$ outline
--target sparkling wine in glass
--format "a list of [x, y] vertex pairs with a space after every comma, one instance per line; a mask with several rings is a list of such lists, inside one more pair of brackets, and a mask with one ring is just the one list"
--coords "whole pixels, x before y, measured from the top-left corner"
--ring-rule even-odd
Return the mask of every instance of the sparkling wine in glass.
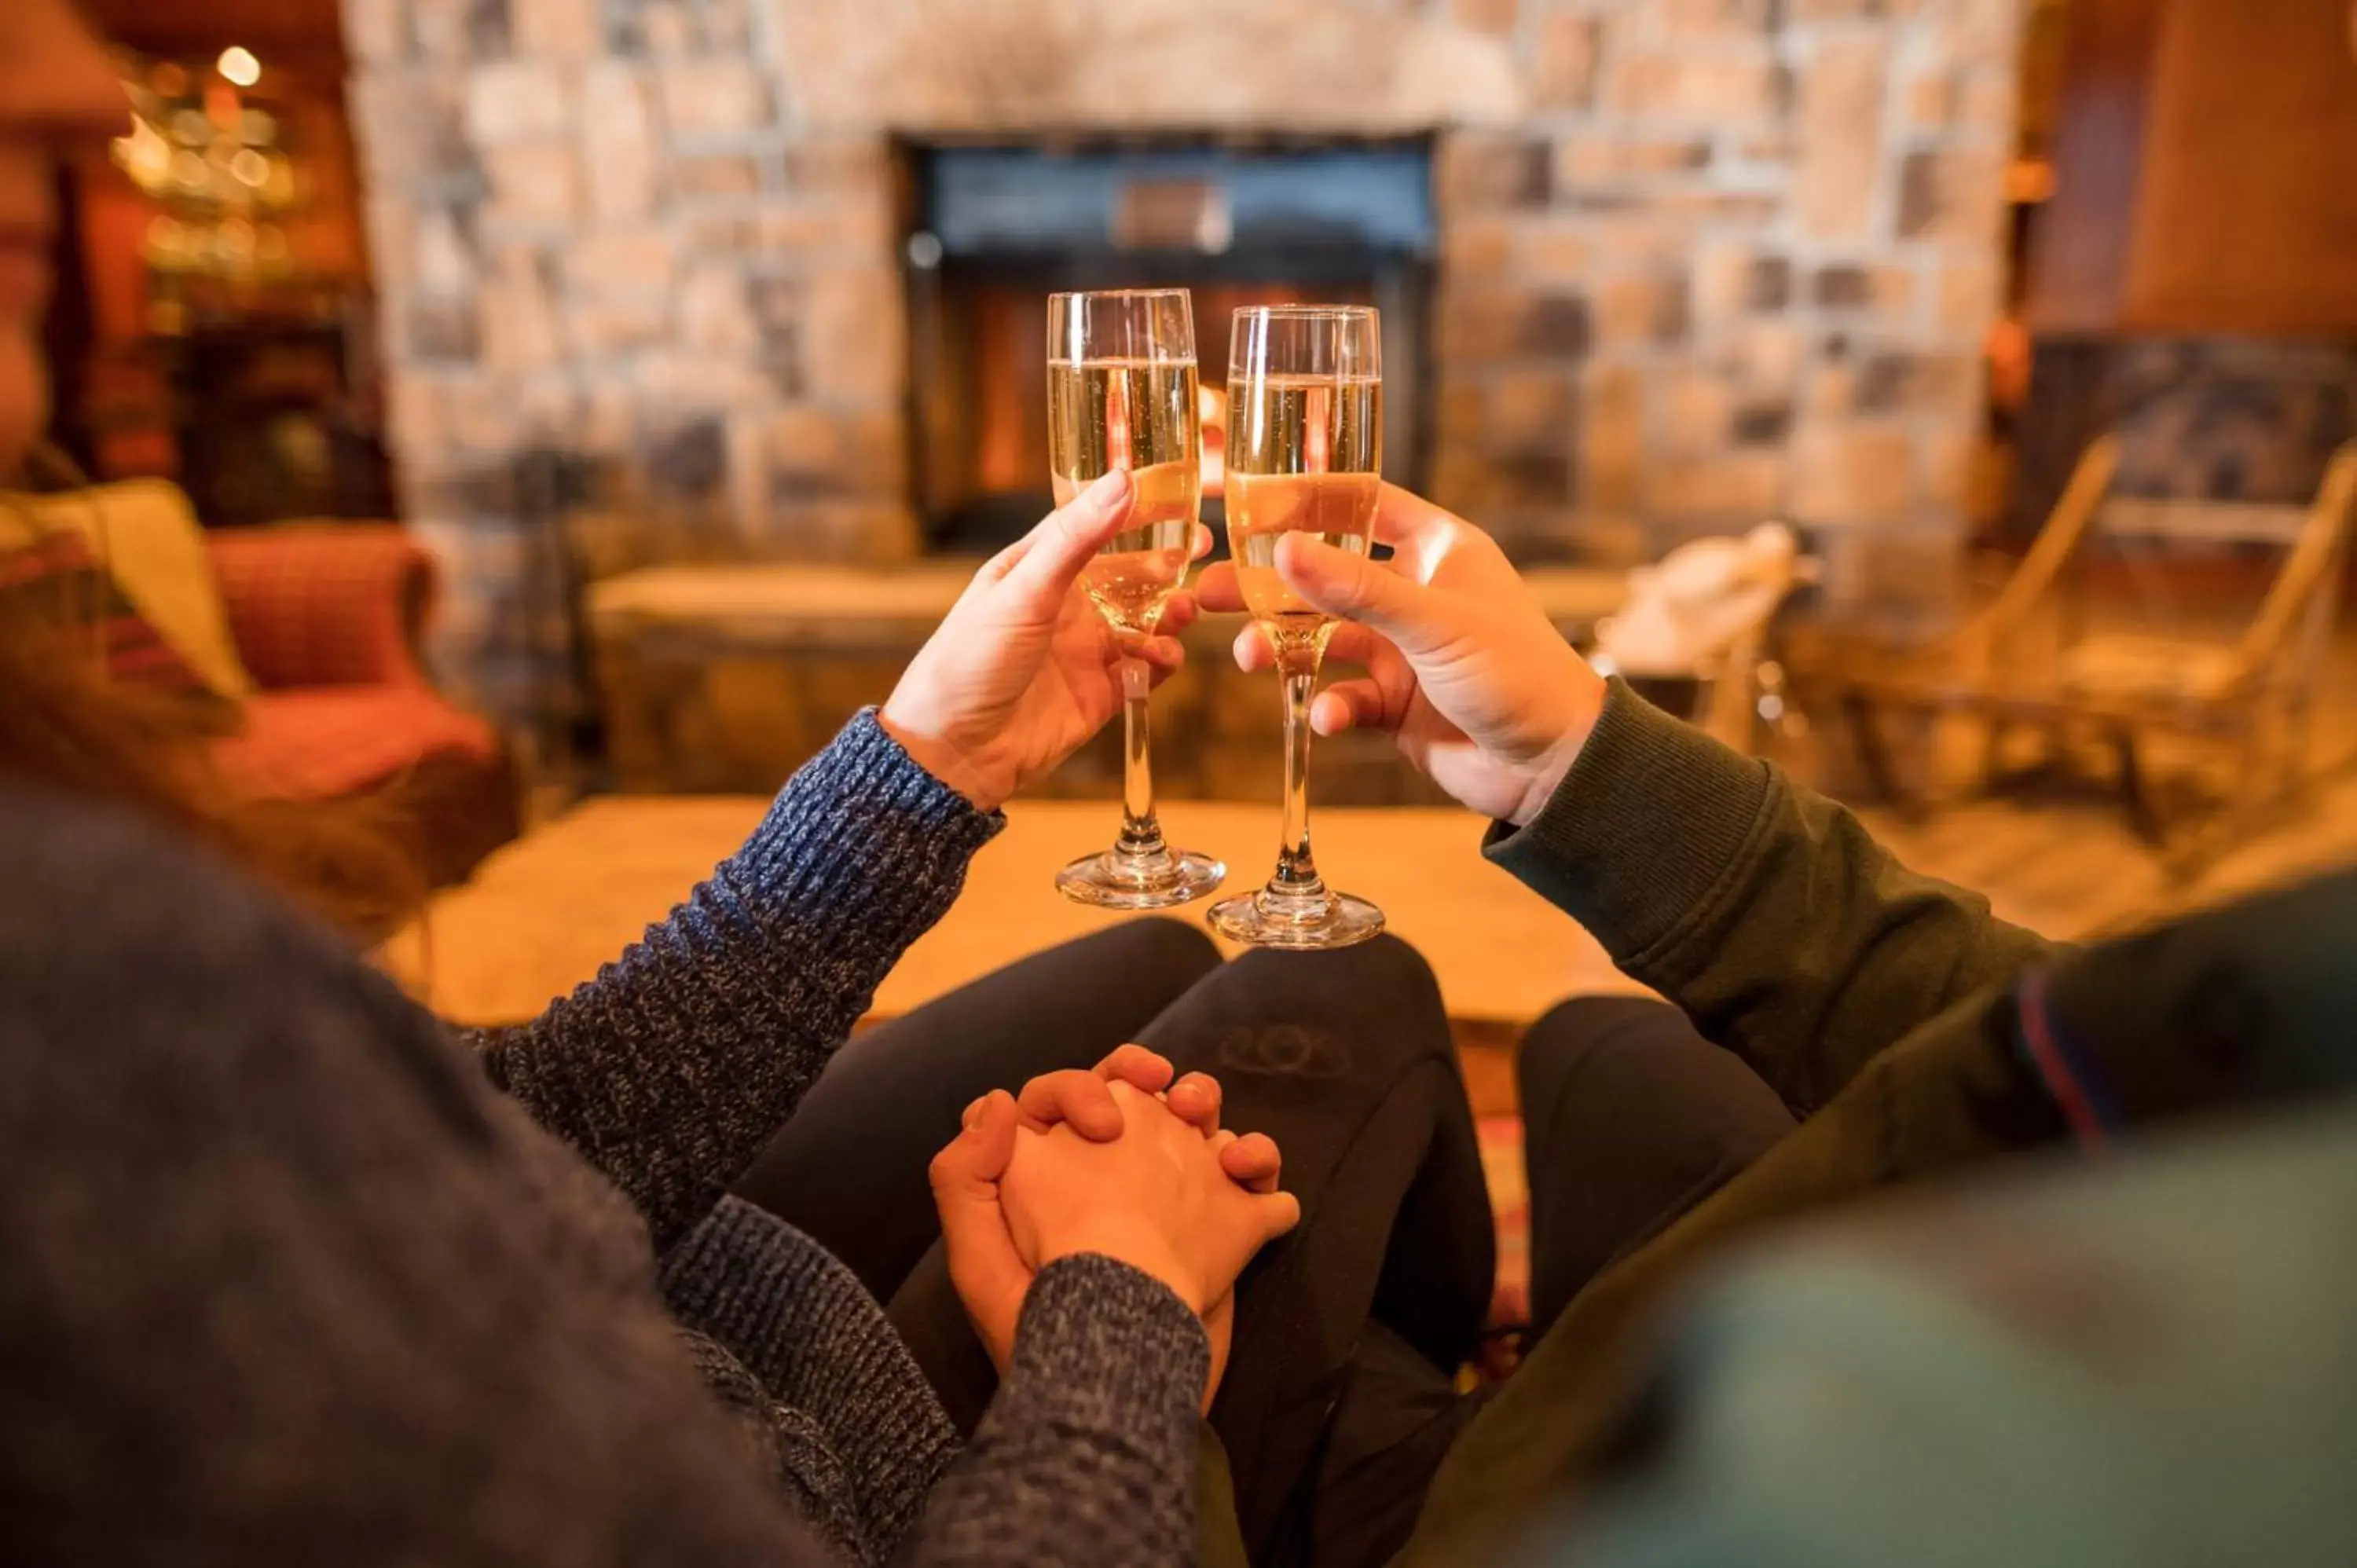
[[1286, 759], [1283, 838], [1275, 873], [1263, 889], [1212, 906], [1210, 924], [1231, 940], [1264, 946], [1311, 950], [1349, 946], [1382, 931], [1384, 916], [1372, 902], [1327, 887], [1311, 854], [1308, 806], [1308, 713], [1320, 661], [1337, 623], [1289, 590], [1274, 567], [1277, 542], [1287, 532], [1305, 532], [1329, 545], [1363, 555], [1371, 546], [1381, 480], [1381, 384], [1378, 313], [1364, 306], [1292, 306], [1241, 309], [1234, 316], [1229, 378], [1225, 494], [1231, 549], [1245, 605], [1275, 650], [1284, 693]]
[[[1130, 526], [1109, 541], [1082, 574], [1083, 590], [1118, 635], [1139, 638], [1154, 633], [1168, 599], [1183, 582], [1199, 522], [1200, 490], [1197, 360], [1189, 296], [1186, 290], [1126, 290], [1051, 295], [1049, 304], [1048, 359], [1049, 431], [1052, 487], [1060, 507], [1111, 468], [1130, 470], [1135, 495]], [[1059, 889], [1077, 902], [1121, 909], [1157, 908], [1184, 903], [1215, 890], [1225, 877], [1224, 865], [1206, 855], [1168, 846], [1157, 819], [1150, 772], [1148, 708], [1150, 669], [1139, 659], [1122, 660], [1125, 740], [1124, 815], [1120, 835], [1111, 848], [1067, 865], [1056, 876]]]

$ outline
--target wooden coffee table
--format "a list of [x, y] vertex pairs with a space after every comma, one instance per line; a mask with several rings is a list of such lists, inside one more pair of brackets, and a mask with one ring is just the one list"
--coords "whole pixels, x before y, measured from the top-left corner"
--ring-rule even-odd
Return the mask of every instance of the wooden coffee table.
[[[767, 802], [749, 797], [609, 797], [588, 801], [490, 857], [467, 885], [438, 896], [422, 920], [386, 946], [388, 965], [446, 1018], [482, 1026], [525, 1021], [615, 957], [737, 845], [759, 820]], [[1478, 854], [1483, 822], [1461, 811], [1401, 808], [1321, 811], [1312, 820], [1320, 868], [1339, 886], [1373, 899], [1432, 964], [1459, 1033], [1510, 1038], [1566, 994], [1641, 989], [1617, 972], [1589, 934]], [[965, 891], [940, 924], [909, 950], [878, 991], [873, 1016], [892, 1017], [1005, 964], [1122, 918], [1069, 904], [1050, 886], [1054, 868], [1111, 842], [1119, 811], [1109, 801], [1040, 801], [1012, 806], [1007, 830], [975, 858]], [[1173, 840], [1222, 855], [1230, 866], [1229, 893], [1257, 886], [1274, 865], [1279, 818], [1272, 806], [1169, 801], [1162, 811]], [[1204, 903], [1172, 912], [1200, 924]]]

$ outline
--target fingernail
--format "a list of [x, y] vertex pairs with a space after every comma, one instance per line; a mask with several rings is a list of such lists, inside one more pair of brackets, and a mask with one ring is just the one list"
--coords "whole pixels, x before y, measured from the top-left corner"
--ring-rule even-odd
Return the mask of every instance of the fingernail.
[[962, 1117], [962, 1126], [970, 1131], [977, 1124], [987, 1096], [975, 1099], [965, 1109]]
[[1084, 493], [1084, 499], [1092, 505], [1103, 507], [1116, 504], [1125, 495], [1131, 482], [1127, 469], [1114, 468], [1109, 470], [1092, 484]]

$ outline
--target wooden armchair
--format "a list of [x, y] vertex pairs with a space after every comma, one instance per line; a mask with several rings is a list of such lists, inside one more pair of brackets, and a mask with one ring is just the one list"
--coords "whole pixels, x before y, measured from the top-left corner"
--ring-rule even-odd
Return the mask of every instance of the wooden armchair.
[[1795, 650], [1808, 689], [1842, 708], [1863, 770], [1878, 796], [1911, 810], [1922, 802], [1900, 784], [1880, 721], [1884, 709], [1927, 715], [1980, 706], [1996, 684], [1999, 663], [2021, 652], [2032, 615], [2050, 595], [2110, 487], [2119, 456], [2119, 438], [2107, 435], [2089, 446], [2032, 546], [1989, 603], [1953, 631], [1925, 644], [1900, 646], [1835, 633], [1820, 635]]
[[[1996, 599], [1949, 641], [1916, 659], [1890, 660], [1839, 682], [1864, 764], [1877, 783], [1897, 794], [1878, 722], [1887, 710], [1967, 712], [1988, 721], [1983, 782], [1993, 785], [2008, 732], [2029, 726], [2047, 735], [2050, 759], [2073, 732], [2101, 734], [2117, 757], [2120, 789], [2132, 823], [2148, 842], [2168, 846], [2179, 838], [2149, 790], [2139, 740], [2160, 730], [2233, 746], [2238, 756], [2233, 796], [2202, 823], [2204, 830], [2233, 829], [2298, 791], [2306, 781], [2309, 729], [2333, 630], [2357, 492], [2357, 442], [2337, 451], [2308, 510], [2224, 506], [2192, 511], [2104, 499], [2118, 451], [2109, 435], [2090, 446], [2044, 531]], [[2066, 571], [2097, 540], [2282, 548], [2282, 561], [2247, 627], [2230, 642], [2188, 635], [2124, 635], [2092, 629]], [[2193, 835], [2194, 853], [2218, 836], [2207, 830]]]

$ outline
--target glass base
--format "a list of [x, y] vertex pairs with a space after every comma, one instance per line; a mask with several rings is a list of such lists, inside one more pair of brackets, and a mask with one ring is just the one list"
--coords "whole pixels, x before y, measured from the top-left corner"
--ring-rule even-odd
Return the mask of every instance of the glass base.
[[1056, 875], [1056, 887], [1069, 899], [1092, 907], [1126, 910], [1164, 908], [1186, 903], [1214, 892], [1227, 877], [1224, 864], [1197, 852], [1168, 850], [1145, 856], [1125, 854], [1114, 848], [1071, 862]]
[[1384, 930], [1384, 914], [1372, 903], [1348, 894], [1329, 892], [1310, 895], [1283, 894], [1265, 887], [1250, 895], [1223, 900], [1208, 910], [1208, 920], [1214, 931], [1232, 940], [1251, 945], [1293, 950], [1314, 950], [1346, 947], [1368, 940]]

